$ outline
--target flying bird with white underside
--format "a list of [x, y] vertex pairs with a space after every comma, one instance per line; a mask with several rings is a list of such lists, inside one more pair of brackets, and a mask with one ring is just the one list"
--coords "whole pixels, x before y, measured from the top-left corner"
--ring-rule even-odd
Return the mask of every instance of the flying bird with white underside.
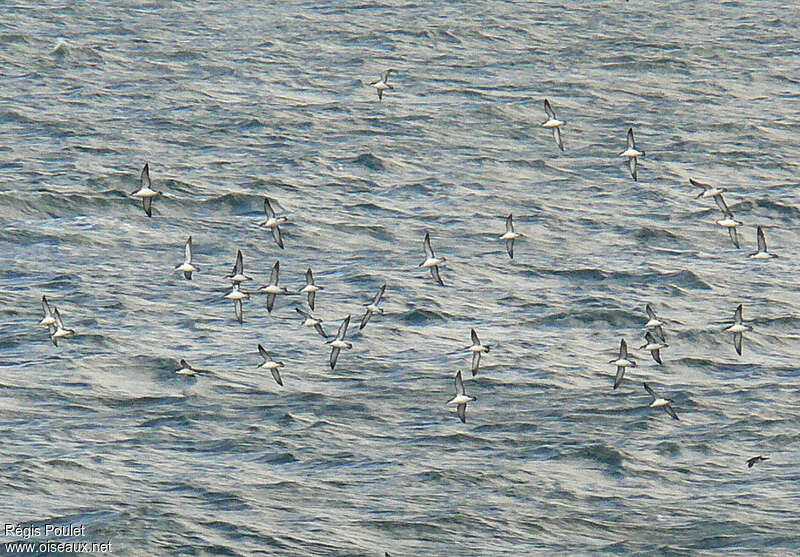
[[455, 395], [451, 400], [447, 402], [447, 405], [453, 405], [457, 407], [457, 413], [460, 420], [464, 423], [466, 422], [466, 409], [467, 403], [477, 400], [476, 397], [472, 396], [466, 395], [461, 373], [459, 369], [455, 377]]
[[638, 181], [637, 165], [638, 157], [645, 157], [645, 152], [637, 149], [632, 128], [629, 128], [626, 141], [626, 150], [622, 152], [619, 156], [627, 158], [631, 175], [635, 181]]
[[384, 91], [388, 89], [393, 89], [393, 87], [388, 83], [389, 75], [396, 70], [391, 68], [386, 70], [382, 73], [380, 78], [374, 81], [369, 83], [369, 85], [375, 87], [377, 91], [379, 102], [382, 101], [382, 96]]
[[199, 268], [192, 264], [193, 253], [192, 240], [192, 236], [189, 236], [185, 246], [185, 259], [183, 263], [175, 267], [175, 270], [182, 271], [186, 280], [192, 280], [192, 273], [199, 270]]
[[179, 363], [180, 367], [174, 371], [177, 375], [193, 376], [200, 373], [209, 373], [208, 371], [196, 368], [190, 365], [185, 359], [181, 359]]
[[364, 304], [366, 310], [361, 322], [359, 329], [363, 329], [367, 324], [373, 314], [377, 312], [382, 315], [384, 314], [384, 310], [378, 306], [384, 294], [386, 288], [386, 284], [383, 284], [376, 295], [371, 302]]
[[667, 413], [671, 416], [676, 420], [680, 420], [677, 415], [671, 404], [674, 404], [674, 400], [662, 398], [657, 396], [655, 392], [649, 387], [647, 383], [644, 383], [644, 387], [646, 391], [650, 394], [653, 399], [649, 406], [649, 407], [654, 408], [663, 407]]
[[562, 152], [564, 151], [564, 146], [561, 135], [560, 128], [566, 123], [563, 121], [558, 119], [548, 100], [544, 99], [544, 109], [549, 119], [540, 125], [545, 128], [553, 130], [553, 135], [556, 143]]
[[143, 208], [148, 217], [152, 217], [152, 202], [155, 197], [162, 194], [162, 192], [153, 190], [149, 172], [149, 163], [146, 163], [141, 172], [140, 177], [140, 181], [141, 185], [140, 189], [130, 194], [134, 197], [142, 199]]
[[426, 259], [418, 266], [424, 268], [429, 268], [433, 277], [440, 286], [445, 286], [441, 278], [439, 270], [439, 266], [444, 264], [446, 261], [446, 257], [437, 258], [435, 255], [431, 245], [430, 237], [427, 231], [423, 242]]
[[340, 351], [343, 349], [352, 349], [352, 343], [344, 341], [351, 316], [348, 315], [343, 321], [335, 337], [327, 342], [332, 348], [329, 361], [331, 369], [334, 369], [339, 356]]
[[267, 308], [270, 313], [273, 309], [276, 295], [283, 294], [288, 294], [289, 292], [287, 288], [278, 286], [279, 276], [279, 261], [276, 261], [272, 269], [269, 283], [266, 285], [259, 288], [259, 291], [263, 291], [267, 293]]
[[285, 365], [282, 361], [275, 361], [267, 351], [259, 343], [258, 348], [259, 353], [263, 359], [263, 362], [256, 367], [261, 368], [268, 369], [271, 373], [272, 376], [278, 385], [283, 386], [283, 383], [280, 374], [279, 369]]
[[669, 346], [665, 342], [658, 340], [651, 331], [647, 331], [645, 335], [645, 344], [638, 348], [650, 351], [654, 361], [659, 364], [663, 364], [660, 354], [660, 350]]
[[328, 336], [323, 329], [321, 323], [322, 325], [323, 320], [314, 316], [313, 314], [304, 310], [300, 308], [295, 308], [298, 313], [305, 318], [304, 319], [303, 326], [314, 327], [317, 332], [324, 338], [328, 339]]
[[77, 333], [74, 330], [65, 328], [63, 321], [59, 313], [58, 308], [54, 308], [53, 311], [54, 324], [50, 326], [51, 340], [56, 347], [58, 339], [73, 336]]
[[618, 357], [608, 362], [617, 366], [617, 370], [613, 387], [614, 390], [620, 385], [623, 379], [626, 367], [637, 367], [637, 362], [628, 357], [627, 344], [624, 338], [620, 342], [619, 353]]
[[646, 328], [654, 330], [660, 339], [665, 342], [666, 338], [662, 326], [664, 324], [663, 320], [658, 318], [655, 312], [650, 304], [646, 304], [646, 312], [648, 316], [648, 321], [645, 325]]
[[755, 259], [768, 259], [773, 258], [778, 256], [774, 254], [768, 253], [767, 248], [765, 236], [762, 226], [759, 225], [757, 228], [757, 252], [749, 254], [749, 257]]
[[744, 324], [742, 314], [744, 305], [740, 304], [735, 311], [734, 320], [734, 324], [724, 330], [733, 333], [734, 346], [738, 355], [742, 355], [743, 332], [750, 330], [753, 328]]
[[317, 285], [316, 286], [311, 267], [306, 272], [306, 285], [298, 292], [301, 294], [306, 293], [308, 304], [312, 312], [315, 308], [315, 296], [318, 291], [325, 288]]
[[741, 222], [735, 220], [733, 213], [728, 207], [721, 193], [714, 196], [714, 200], [722, 212], [723, 212], [724, 218], [716, 221], [717, 224], [727, 229], [730, 237], [735, 247], [740, 249], [740, 245], [736, 228], [742, 224]]
[[507, 252], [512, 260], [514, 256], [514, 243], [516, 239], [524, 236], [524, 234], [514, 232], [513, 215], [510, 213], [506, 219], [506, 232], [498, 239], [505, 240]]
[[225, 297], [233, 301], [237, 320], [241, 324], [243, 321], [243, 313], [242, 300], [250, 298], [250, 294], [242, 291], [238, 282], [233, 282], [232, 289]]
[[43, 318], [40, 322], [40, 324], [49, 327], [55, 325], [55, 319], [53, 315], [53, 312], [47, 300], [45, 295], [42, 295], [41, 302], [42, 308], [44, 312]]
[[258, 225], [262, 227], [267, 227], [271, 229], [271, 232], [276, 243], [283, 250], [284, 246], [279, 225], [288, 221], [288, 218], [284, 216], [277, 216], [272, 206], [269, 198], [265, 196], [264, 207], [264, 211], [267, 219]]
[[472, 354], [472, 362], [471, 369], [473, 378], [478, 372], [482, 353], [488, 353], [490, 350], [490, 346], [481, 344], [476, 331], [473, 327], [471, 330], [471, 338], [472, 344], [464, 348]]
[[238, 250], [236, 260], [232, 270], [231, 274], [226, 277], [230, 279], [234, 284], [237, 284], [245, 281], [246, 280], [252, 280], [252, 277], [248, 276], [244, 274], [243, 257], [241, 250]]
[[712, 198], [728, 190], [722, 188], [690, 178], [690, 183], [695, 186], [702, 188], [703, 191], [699, 193], [696, 197], [697, 199], [702, 198]]

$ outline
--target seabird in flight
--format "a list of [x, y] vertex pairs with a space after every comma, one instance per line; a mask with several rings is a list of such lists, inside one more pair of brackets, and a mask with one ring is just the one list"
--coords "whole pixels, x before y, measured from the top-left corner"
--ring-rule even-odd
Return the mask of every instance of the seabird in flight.
[[441, 286], [445, 286], [444, 285], [439, 272], [439, 265], [443, 265], [446, 261], [446, 257], [437, 258], [431, 246], [430, 237], [427, 231], [424, 240], [424, 247], [426, 258], [418, 267], [429, 268], [433, 277], [438, 283]]
[[461, 373], [460, 369], [455, 376], [455, 396], [451, 400], [447, 402], [447, 405], [453, 405], [457, 406], [457, 412], [462, 423], [466, 423], [466, 417], [465, 415], [467, 403], [476, 400], [476, 397], [466, 395]]
[[558, 119], [548, 100], [544, 99], [544, 109], [549, 119], [540, 125], [545, 128], [552, 129], [554, 138], [557, 145], [564, 152], [564, 146], [561, 135], [560, 127], [566, 123]]
[[621, 383], [627, 366], [637, 367], [637, 363], [633, 360], [628, 358], [627, 345], [625, 339], [621, 339], [618, 358], [610, 360], [609, 362], [617, 366], [617, 370], [613, 387], [615, 390]]
[[141, 188], [131, 194], [134, 197], [141, 198], [142, 200], [144, 210], [148, 217], [152, 216], [151, 204], [152, 205], [153, 198], [163, 193], [160, 191], [156, 191], [152, 189], [152, 185], [149, 173], [149, 163], [146, 163], [141, 172], [140, 176]]
[[645, 152], [637, 149], [632, 128], [629, 128], [627, 135], [627, 149], [619, 155], [627, 158], [631, 174], [635, 181], [638, 181], [637, 168], [637, 158], [645, 156]]
[[370, 319], [373, 314], [377, 312], [382, 315], [384, 314], [384, 310], [378, 306], [384, 294], [386, 288], [386, 284], [383, 284], [376, 295], [371, 302], [364, 304], [366, 310], [361, 322], [359, 329], [363, 329]]

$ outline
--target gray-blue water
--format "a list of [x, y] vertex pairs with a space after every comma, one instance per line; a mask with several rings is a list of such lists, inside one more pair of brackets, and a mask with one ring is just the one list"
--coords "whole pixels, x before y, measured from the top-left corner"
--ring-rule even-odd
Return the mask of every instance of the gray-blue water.
[[[84, 524], [83, 541], [110, 541], [114, 555], [554, 555], [786, 555], [800, 551], [798, 296], [800, 128], [800, 11], [773, 1], [362, 2], [313, 3], [129, 1], [21, 2], [0, 7], [0, 254], [0, 525]], [[251, 291], [266, 283], [274, 261], [281, 261], [281, 283], [298, 290], [310, 265], [322, 290], [316, 308], [331, 333], [348, 313], [354, 322], [335, 371], [328, 367], [329, 348], [296, 315], [299, 295], [279, 297], [271, 316], [262, 294], [244, 302], [244, 324], [235, 321], [226, 278], [241, 247]], [[663, 367], [639, 350], [621, 388], [611, 390], [619, 338], [640, 346], [648, 301], [667, 322]], [[690, 176], [726, 187], [726, 201], [742, 223], [742, 250], [732, 246], [712, 199], [696, 199]], [[78, 335], [53, 346], [39, 321], [44, 293]], [[281, 251], [259, 223], [266, 194], [290, 217]], [[145, 160], [158, 190], [151, 219], [131, 196]], [[440, 288], [419, 265], [425, 231], [447, 263]], [[629, 125], [646, 154], [635, 183], [620, 156]], [[446, 406], [459, 368], [471, 396], [466, 425]], [[741, 358], [724, 331], [740, 302], [749, 325]], [[473, 379], [466, 350], [472, 326], [492, 349]], [[542, 123], [546, 97], [565, 122], [563, 155]], [[363, 305], [386, 282], [385, 313], [358, 332]], [[282, 389], [259, 364], [259, 342], [285, 363]], [[174, 271], [192, 234], [198, 271], [190, 283]], [[680, 422], [653, 408], [642, 381], [674, 400]], [[499, 237], [511, 212], [523, 237], [510, 260]], [[774, 260], [754, 262], [755, 224], [763, 224]], [[398, 70], [381, 104], [369, 84], [388, 66]], [[173, 374], [180, 357], [214, 374], [189, 378]], [[760, 453], [771, 459], [748, 470], [744, 461]]]

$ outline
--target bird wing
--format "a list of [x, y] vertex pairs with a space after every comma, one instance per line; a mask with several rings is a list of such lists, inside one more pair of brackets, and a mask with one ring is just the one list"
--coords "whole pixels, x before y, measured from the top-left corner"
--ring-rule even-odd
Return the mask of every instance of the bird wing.
[[264, 348], [261, 344], [260, 345], [259, 343], [258, 348], [259, 353], [264, 360], [266, 362], [271, 360], [271, 356], [270, 355]]
[[283, 383], [278, 368], [272, 368], [271, 371], [272, 376], [276, 382], [279, 386], [283, 386]]
[[725, 216], [733, 217], [733, 215], [726, 203], [722, 195], [723, 194], [718, 194], [713, 197], [716, 203]]
[[185, 262], [187, 263], [191, 263], [192, 259], [192, 236], [189, 236], [185, 246]]
[[709, 184], [690, 178], [690, 183], [695, 186], [703, 188], [703, 190], [707, 190], [712, 188], [713, 187]]
[[274, 239], [277, 245], [282, 249], [284, 249], [284, 246], [280, 229], [278, 226], [275, 226], [270, 228]]
[[149, 173], [149, 162], [144, 165], [140, 175], [140, 179], [141, 185], [149, 189], [152, 189], [151, 179]]
[[562, 135], [559, 127], [554, 127], [553, 130], [553, 135], [556, 143], [562, 152], [563, 151], [565, 150], [562, 138]]
[[621, 366], [617, 366], [617, 370], [613, 387], [613, 389], [616, 389], [621, 383], [624, 376], [625, 371], [625, 367]]
[[366, 325], [371, 317], [372, 313], [371, 311], [367, 310], [362, 318], [361, 323], [359, 329], [363, 329]]
[[652, 396], [654, 400], [658, 398], [657, 396], [651, 387], [646, 383], [644, 383], [644, 387], [647, 392]]
[[243, 321], [243, 317], [242, 300], [234, 300], [235, 312], [238, 322], [242, 323]]
[[624, 338], [622, 338], [620, 344], [619, 355], [619, 359], [626, 359], [628, 354], [627, 349], [627, 344]]
[[377, 306], [377, 305], [381, 300], [383, 296], [387, 285], [383, 284], [374, 298], [372, 303]]
[[656, 349], [651, 351], [652, 356], [655, 361], [660, 365], [664, 365], [660, 356], [660, 349]]
[[423, 244], [424, 244], [424, 248], [427, 258], [434, 258], [434, 254], [433, 249], [432, 249], [430, 240], [429, 233], [426, 232], [426, 233]]
[[513, 215], [511, 214], [510, 213], [506, 220], [506, 232], [514, 232], [513, 219]]
[[309, 306], [313, 311], [315, 304], [315, 300], [316, 292], [309, 292], [307, 297]]
[[46, 316], [52, 316], [52, 311], [46, 299], [45, 295], [43, 295], [41, 301], [43, 310]]
[[677, 420], [679, 420], [678, 416], [673, 408], [670, 404], [668, 404], [664, 406], [664, 407], [667, 412], [673, 418]]
[[333, 347], [330, 356], [330, 365], [331, 369], [334, 369], [336, 363], [340, 352], [340, 349], [336, 347]]
[[514, 239], [507, 239], [506, 242], [506, 249], [511, 259], [513, 259], [514, 245]]
[[264, 210], [265, 214], [269, 220], [270, 219], [275, 218], [276, 214], [274, 210], [271, 205], [269, 197], [265, 197], [264, 206]]
[[152, 217], [152, 197], [143, 197], [142, 200], [143, 208], [148, 217]]
[[313, 285], [315, 284], [313, 276], [313, 273], [311, 268], [309, 268], [306, 272], [305, 276], [307, 285]]
[[279, 278], [279, 261], [276, 261], [271, 271], [270, 280], [269, 284], [272, 285], [277, 286]]
[[313, 317], [311, 313], [306, 311], [299, 307], [295, 307], [296, 311], [300, 314], [307, 319], [313, 319]]
[[646, 304], [646, 312], [648, 316], [651, 320], [656, 320], [657, 318], [655, 313], [650, 304]]
[[549, 102], [546, 98], [544, 101], [544, 109], [547, 115], [550, 119], [556, 119], [556, 115]]
[[55, 308], [53, 312], [53, 316], [56, 322], [57, 327], [62, 329], [65, 328], [62, 319], [58, 310], [58, 308]]
[[732, 241], [736, 248], [740, 248], [740, 244], [739, 242], [738, 235], [735, 228], [733, 227], [729, 227], [728, 229], [729, 235]]
[[638, 181], [637, 172], [637, 158], [635, 157], [630, 157], [628, 160], [629, 167], [631, 175], [635, 181]]
[[347, 316], [344, 320], [340, 326], [337, 336], [340, 340], [344, 340], [349, 324], [351, 316], [347, 314]]
[[271, 312], [273, 308], [276, 296], [275, 294], [268, 294], [267, 302], [267, 306], [268, 312], [272, 313]]
[[465, 395], [465, 390], [460, 369], [458, 371], [455, 377], [455, 384], [456, 396], [460, 395]]
[[480, 361], [480, 357], [481, 353], [479, 352], [473, 352], [472, 362], [472, 366], [471, 370], [473, 376], [477, 374], [479, 367]]
[[438, 266], [432, 266], [431, 269], [431, 273], [434, 278], [438, 283], [440, 286], [444, 286], [444, 284], [440, 276], [439, 270]]
[[759, 252], [766, 252], [767, 250], [765, 235], [761, 226], [757, 226], [757, 244]]
[[736, 324], [742, 324], [743, 322], [743, 306], [744, 305], [740, 304], [739, 305], [735, 311], [734, 320]]
[[738, 333], [734, 333], [734, 338], [733, 336], [735, 348], [737, 352], [741, 357], [742, 353], [742, 348], [743, 334], [740, 332], [736, 332]]
[[480, 345], [480, 342], [476, 331], [473, 327], [473, 329], [471, 329], [471, 338], [473, 345]]
[[634, 136], [632, 128], [629, 128], [628, 132], [627, 133], [627, 140], [626, 138], [627, 147], [635, 149], [636, 148]]
[[457, 407], [457, 412], [460, 420], [464, 423], [466, 422], [466, 418], [465, 414], [466, 408], [466, 404], [459, 404]]
[[243, 274], [243, 256], [241, 250], [238, 250], [236, 260], [233, 269], [232, 276], [239, 274]]

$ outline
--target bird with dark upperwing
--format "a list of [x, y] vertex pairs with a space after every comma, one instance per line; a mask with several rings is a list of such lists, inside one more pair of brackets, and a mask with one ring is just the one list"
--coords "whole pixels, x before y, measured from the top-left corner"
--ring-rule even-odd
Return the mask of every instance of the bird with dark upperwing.
[[446, 257], [437, 258], [435, 255], [431, 245], [430, 236], [427, 231], [423, 243], [426, 259], [418, 266], [421, 267], [430, 269], [432, 276], [440, 286], [445, 286], [441, 278], [439, 270], [439, 266], [444, 264], [446, 261]]
[[327, 344], [331, 344], [332, 348], [329, 361], [331, 369], [333, 370], [338, 359], [340, 351], [343, 349], [351, 349], [353, 344], [344, 340], [350, 320], [351, 315], [348, 315], [343, 321], [335, 337], [327, 342]]
[[162, 192], [153, 190], [149, 172], [149, 163], [146, 163], [143, 168], [140, 175], [140, 181], [141, 185], [140, 189], [132, 193], [131, 196], [142, 199], [143, 209], [148, 217], [152, 217], [152, 202], [155, 197], [162, 194]]
[[447, 402], [447, 405], [453, 405], [457, 407], [457, 413], [460, 420], [464, 423], [466, 422], [466, 407], [468, 402], [478, 400], [473, 396], [466, 395], [461, 373], [459, 369], [455, 377], [455, 396]]
[[273, 237], [277, 245], [282, 249], [284, 248], [281, 232], [279, 225], [288, 221], [288, 218], [284, 216], [277, 216], [272, 206], [269, 198], [265, 196], [264, 207], [266, 218], [259, 226], [270, 228]]
[[627, 158], [631, 175], [635, 181], [638, 181], [637, 164], [639, 157], [645, 157], [645, 152], [637, 149], [632, 128], [629, 128], [626, 141], [628, 147], [619, 156]]
[[389, 68], [382, 73], [380, 78], [374, 81], [369, 83], [369, 85], [375, 87], [377, 91], [379, 102], [382, 101], [382, 96], [385, 90], [394, 88], [388, 83], [389, 75], [397, 70]]
[[378, 306], [384, 294], [387, 285], [383, 284], [376, 295], [371, 302], [364, 304], [366, 310], [359, 327], [360, 330], [364, 328], [374, 313], [384, 314], [384, 310]]
[[617, 358], [608, 362], [617, 366], [617, 370], [613, 387], [614, 390], [620, 385], [623, 379], [626, 367], [632, 366], [633, 367], [637, 367], [637, 363], [628, 357], [627, 344], [624, 338], [620, 341], [619, 353]]
[[552, 129], [555, 142], [562, 152], [564, 151], [564, 145], [562, 140], [560, 128], [566, 123], [558, 119], [548, 100], [544, 99], [544, 109], [548, 117], [548, 118], [545, 122], [541, 124], [543, 128]]
[[272, 269], [269, 283], [266, 285], [259, 288], [259, 291], [263, 291], [267, 293], [267, 306], [268, 312], [272, 312], [277, 294], [278, 295], [290, 293], [287, 288], [278, 286], [280, 264], [277, 260]]

